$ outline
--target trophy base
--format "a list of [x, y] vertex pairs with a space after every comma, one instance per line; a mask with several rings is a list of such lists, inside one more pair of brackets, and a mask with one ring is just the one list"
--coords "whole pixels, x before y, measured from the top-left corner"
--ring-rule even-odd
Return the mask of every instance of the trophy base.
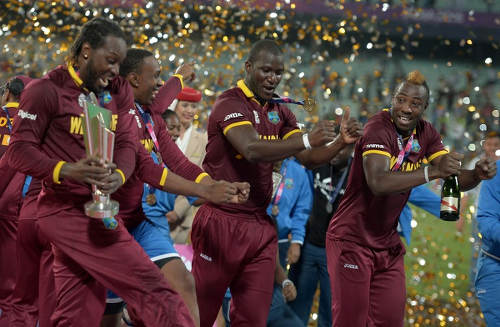
[[105, 218], [114, 217], [118, 213], [119, 209], [119, 202], [111, 200], [107, 203], [99, 202], [87, 202], [84, 206], [86, 215], [92, 218], [101, 219]]

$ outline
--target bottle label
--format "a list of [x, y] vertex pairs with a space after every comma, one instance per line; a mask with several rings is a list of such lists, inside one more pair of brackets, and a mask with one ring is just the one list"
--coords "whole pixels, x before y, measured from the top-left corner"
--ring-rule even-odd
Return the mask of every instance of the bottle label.
[[451, 212], [458, 212], [458, 209], [459, 199], [455, 197], [443, 197], [441, 200], [441, 206], [440, 210], [442, 211]]

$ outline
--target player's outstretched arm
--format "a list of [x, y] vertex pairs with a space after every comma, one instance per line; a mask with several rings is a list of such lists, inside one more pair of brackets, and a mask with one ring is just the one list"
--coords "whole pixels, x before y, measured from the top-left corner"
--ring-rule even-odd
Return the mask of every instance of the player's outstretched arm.
[[[296, 156], [299, 161], [309, 169], [313, 169], [330, 161], [341, 152], [340, 151], [348, 145], [356, 142], [363, 134], [363, 128], [360, 122], [354, 118], [350, 118], [350, 109], [346, 107], [340, 128], [340, 134], [336, 137], [334, 141], [326, 145], [319, 147], [315, 147], [311, 149], [300, 152]], [[314, 129], [310, 134], [313, 138], [316, 131]]]
[[[299, 132], [284, 140], [264, 140], [260, 139], [258, 134], [254, 127], [249, 124], [239, 126], [235, 127], [228, 130], [225, 136], [235, 149], [249, 161], [254, 162], [260, 161], [271, 162], [277, 161], [295, 155], [306, 148], [303, 138]], [[308, 135], [308, 142], [311, 147], [320, 147], [334, 140], [335, 134], [334, 127], [334, 123], [329, 121], [321, 121], [316, 127], [312, 133]]]

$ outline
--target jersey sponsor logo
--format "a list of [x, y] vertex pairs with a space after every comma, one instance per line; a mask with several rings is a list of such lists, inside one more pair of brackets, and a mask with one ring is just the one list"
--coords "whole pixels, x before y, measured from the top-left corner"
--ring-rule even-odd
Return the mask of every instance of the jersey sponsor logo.
[[285, 184], [284, 184], [287, 189], [292, 189], [294, 185], [293, 179], [291, 178], [286, 178], [285, 180]]
[[[5, 127], [7, 124], [7, 118], [5, 117], [0, 117], [0, 127]], [[13, 126], [14, 120], [14, 118], [10, 118], [10, 122]]]
[[255, 110], [253, 110], [255, 121], [256, 124], [260, 124], [260, 120], [258, 112]]
[[[83, 135], [84, 131], [83, 130], [83, 114], [79, 115], [81, 116], [71, 116], [70, 119], [70, 128], [69, 130], [71, 134], [74, 134]], [[116, 131], [116, 128], [118, 116], [117, 114], [112, 114], [111, 121], [111, 126], [110, 126], [112, 131]]]
[[345, 263], [343, 267], [349, 269], [359, 270], [359, 269], [358, 265], [354, 264]]
[[224, 122], [228, 120], [240, 117], [242, 117], [244, 116], [240, 113], [235, 112], [237, 113], [232, 113], [225, 116], [224, 121]]
[[272, 111], [268, 112], [268, 117], [270, 122], [274, 124], [275, 124], [279, 123], [280, 119], [280, 118], [277, 111]]
[[31, 114], [22, 110], [19, 110], [18, 112], [18, 116], [19, 116], [23, 119], [29, 119], [34, 121], [35, 119], [36, 121], [37, 115], [35, 114]]
[[383, 149], [385, 148], [384, 145], [378, 144], [369, 144], [365, 146], [365, 148], [370, 149]]
[[275, 140], [279, 139], [279, 136], [277, 135], [259, 135], [259, 138], [265, 140]]
[[200, 252], [200, 257], [206, 260], [207, 261], [212, 262], [212, 258], [209, 256], [205, 254], [201, 253]]

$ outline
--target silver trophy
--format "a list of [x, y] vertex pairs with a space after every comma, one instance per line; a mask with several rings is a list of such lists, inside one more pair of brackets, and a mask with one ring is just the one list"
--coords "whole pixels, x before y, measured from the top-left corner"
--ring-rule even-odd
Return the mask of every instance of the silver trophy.
[[[104, 163], [109, 163], [113, 161], [113, 154], [115, 135], [109, 128], [111, 120], [111, 111], [94, 104], [97, 103], [95, 96], [91, 92], [91, 101], [84, 101], [84, 123], [85, 127], [84, 134], [87, 156], [93, 156], [97, 157]], [[86, 215], [93, 218], [104, 219], [108, 219], [113, 217], [119, 212], [119, 202], [111, 200], [109, 194], [104, 194], [94, 185], [92, 185], [92, 201], [87, 202], [84, 206]]]

